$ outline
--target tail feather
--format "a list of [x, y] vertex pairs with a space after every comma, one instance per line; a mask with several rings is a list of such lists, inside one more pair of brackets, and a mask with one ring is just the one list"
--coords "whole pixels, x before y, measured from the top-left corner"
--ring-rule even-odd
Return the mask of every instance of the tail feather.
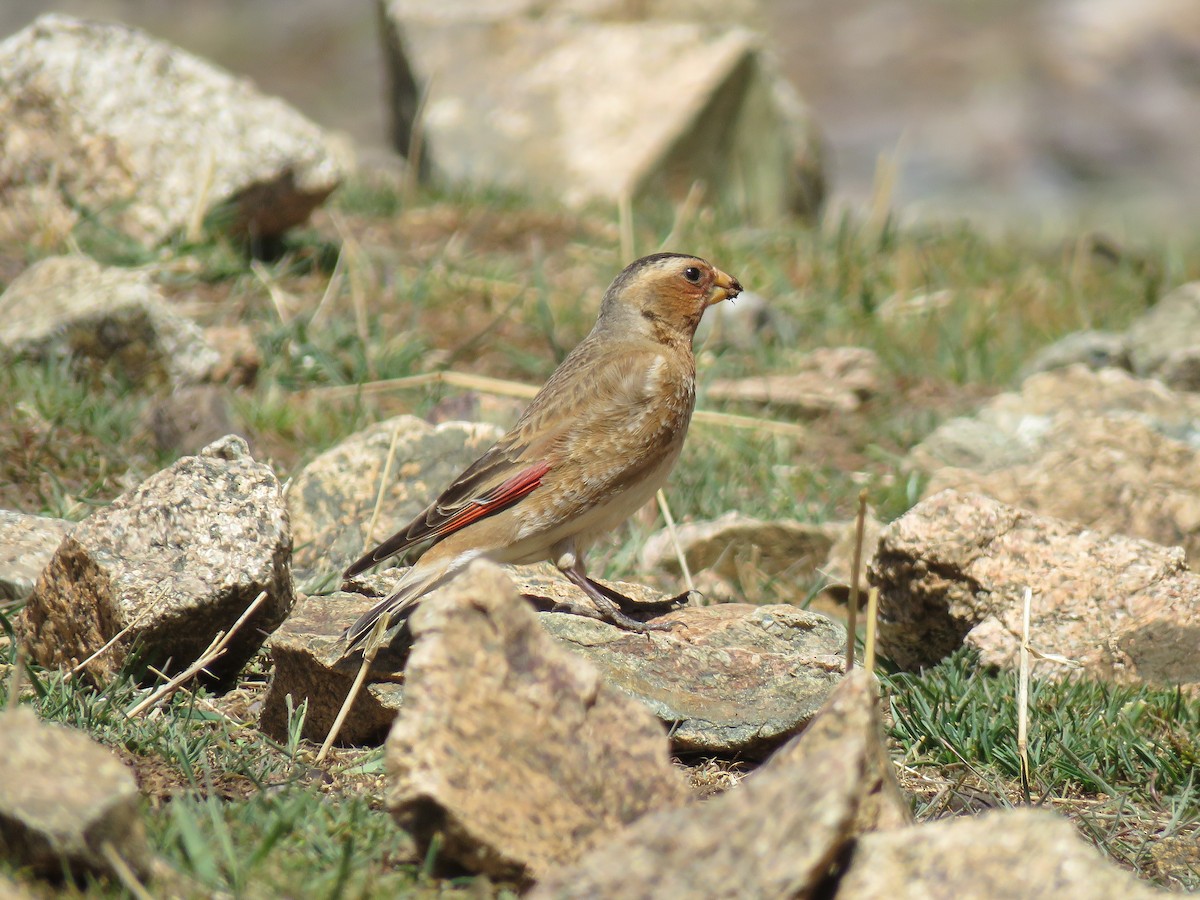
[[469, 561], [460, 557], [451, 560], [441, 561], [431, 565], [422, 559], [405, 574], [392, 594], [375, 605], [348, 627], [343, 635], [346, 645], [343, 658], [363, 649], [376, 623], [386, 614], [389, 618], [381, 644], [388, 645], [403, 628], [421, 598], [434, 589], [447, 581]]

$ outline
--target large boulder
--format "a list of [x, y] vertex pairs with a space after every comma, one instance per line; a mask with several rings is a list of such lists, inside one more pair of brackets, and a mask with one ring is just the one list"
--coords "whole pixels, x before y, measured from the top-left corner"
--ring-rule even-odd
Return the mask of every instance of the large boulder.
[[274, 236], [299, 223], [338, 185], [348, 169], [329, 137], [282, 101], [262, 95], [250, 84], [190, 54], [130, 27], [48, 14], [0, 44], [0, 226], [0, 240], [58, 239], [84, 216], [150, 246], [181, 230], [194, 230], [207, 215], [220, 208], [234, 231], [260, 237]]
[[[771, 219], [787, 213], [815, 214], [823, 199], [824, 181], [818, 141], [807, 110], [763, 51], [761, 38], [746, 28], [713, 27], [706, 4], [540, 3], [529, 0], [484, 5], [468, 0], [381, 0], [392, 101], [395, 149], [408, 155], [418, 141], [431, 169], [450, 182], [503, 186], [558, 197], [572, 204], [650, 195], [681, 201], [698, 182], [707, 188], [706, 200], [728, 203], [753, 219]], [[715, 20], [728, 27], [727, 12]]]

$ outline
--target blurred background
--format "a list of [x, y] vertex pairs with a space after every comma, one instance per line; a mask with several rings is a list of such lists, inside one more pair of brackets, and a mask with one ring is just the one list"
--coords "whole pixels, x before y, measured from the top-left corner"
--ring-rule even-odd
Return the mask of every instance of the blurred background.
[[[1083, 227], [1166, 232], [1193, 224], [1200, 194], [1196, 147], [1200, 137], [1200, 3], [1195, 0], [763, 0], [758, 24], [787, 76], [811, 107], [829, 149], [830, 209], [866, 207], [881, 177], [897, 211], [907, 220], [966, 216], [986, 225], [1062, 230]], [[384, 65], [374, 3], [367, 0], [174, 0], [5, 0], [0, 5], [0, 35], [12, 33], [43, 12], [58, 11], [134, 24], [254, 80], [266, 92], [280, 95], [319, 123], [351, 135], [365, 164], [387, 162]]]

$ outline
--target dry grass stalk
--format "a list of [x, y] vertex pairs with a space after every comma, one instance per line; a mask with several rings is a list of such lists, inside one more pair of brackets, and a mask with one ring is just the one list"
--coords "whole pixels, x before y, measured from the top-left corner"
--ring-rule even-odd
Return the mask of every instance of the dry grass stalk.
[[[154, 604], [149, 604], [132, 620], [102, 646], [68, 672], [64, 678], [64, 683], [68, 683], [89, 665], [113, 647], [119, 640], [125, 636], [145, 618], [154, 608]], [[165, 589], [160, 594], [160, 598], [165, 593]]]
[[632, 199], [630, 191], [626, 190], [620, 196], [618, 200], [618, 219], [621, 259], [625, 262], [632, 262], [635, 257], [635, 242]]
[[399, 432], [398, 425], [393, 427], [391, 440], [378, 487], [376, 501], [364, 537], [362, 553], [366, 553], [372, 549], [372, 539], [386, 493], [391, 471], [394, 461]]
[[189, 211], [185, 227], [185, 239], [190, 243], [198, 243], [203, 235], [203, 225], [205, 216], [209, 207], [215, 176], [215, 153], [210, 149], [206, 151], [204, 164], [192, 207]]
[[698, 179], [693, 181], [683, 202], [677, 206], [674, 220], [670, 231], [659, 246], [659, 251], [671, 251], [675, 243], [694, 217], [705, 194], [705, 183]]
[[18, 645], [15, 659], [10, 678], [7, 710], [12, 711], [16, 709], [22, 686], [26, 662], [25, 649], [23, 645]]
[[864, 537], [867, 499], [867, 493], [865, 488], [860, 491], [856, 521], [855, 540], [851, 571], [850, 595], [847, 612], [846, 674], [852, 672], [854, 666], [855, 646], [860, 588], [860, 578]]
[[253, 614], [267, 597], [265, 590], [260, 593], [235, 622], [228, 631], [218, 632], [211, 643], [189, 667], [155, 690], [148, 696], [125, 712], [131, 718], [138, 715], [173, 695], [182, 685], [202, 671], [214, 661], [223, 655], [232, 637], [238, 630]]
[[873, 673], [875, 664], [879, 587], [873, 586], [869, 589], [868, 596], [864, 658], [864, 667], [868, 673]]
[[295, 303], [295, 298], [279, 287], [269, 271], [259, 260], [253, 260], [250, 267], [252, 272], [265, 288], [281, 324], [288, 325], [294, 317], [290, 307]]
[[658, 505], [664, 517], [669, 535], [680, 566], [686, 588], [690, 592], [695, 591], [694, 582], [684, 552], [679, 540], [676, 524], [667, 501], [664, 490], [660, 488], [656, 494]]
[[318, 764], [324, 760], [337, 738], [349, 712], [362, 689], [371, 666], [381, 647], [383, 635], [390, 625], [391, 612], [384, 612], [373, 626], [364, 648], [362, 661], [345, 699], [315, 759]]
[[1030, 629], [1032, 590], [1027, 587], [1024, 594], [1022, 625], [1022, 636], [1019, 655], [1019, 662], [1017, 700], [1018, 726], [1017, 743], [1021, 787], [1026, 805], [1030, 803], [1030, 769], [1028, 753], [1029, 686], [1031, 664], [1030, 641]]
[[112, 844], [105, 840], [101, 846], [101, 853], [118, 879], [128, 892], [138, 900], [154, 900], [153, 896], [140, 881], [132, 869]]

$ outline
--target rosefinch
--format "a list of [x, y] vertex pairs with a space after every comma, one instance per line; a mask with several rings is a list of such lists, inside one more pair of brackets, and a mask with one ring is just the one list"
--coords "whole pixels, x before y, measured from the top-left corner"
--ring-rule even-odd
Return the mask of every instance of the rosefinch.
[[592, 600], [602, 617], [621, 627], [641, 631], [664, 626], [636, 621], [620, 610], [625, 597], [585, 575], [584, 554], [597, 537], [615, 528], [655, 495], [680, 455], [695, 402], [694, 333], [707, 307], [741, 293], [741, 283], [701, 258], [677, 253], [659, 253], [634, 261], [619, 274], [605, 293], [597, 322], [586, 338], [566, 357], [511, 430], [471, 466], [407, 526], [346, 569], [345, 579], [428, 539], [434, 542], [402, 578], [395, 591], [346, 629], [347, 654], [362, 647], [376, 620], [389, 613], [391, 637], [420, 598], [481, 556], [500, 563], [524, 564], [548, 559]]

